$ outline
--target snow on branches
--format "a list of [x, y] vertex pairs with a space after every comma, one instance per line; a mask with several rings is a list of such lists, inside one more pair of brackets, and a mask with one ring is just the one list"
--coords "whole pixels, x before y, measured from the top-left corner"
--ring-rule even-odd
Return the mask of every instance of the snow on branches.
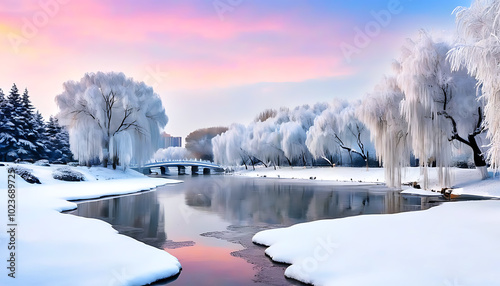
[[334, 166], [333, 157], [336, 156], [342, 160], [343, 153], [347, 152], [352, 165], [353, 158], [353, 154], [361, 157], [365, 162], [368, 167], [368, 152], [369, 150], [365, 144], [368, 143], [369, 134], [363, 123], [360, 122], [356, 116], [355, 111], [360, 102], [352, 103], [338, 100], [334, 102], [315, 119], [313, 124], [307, 133], [306, 145], [315, 158], [322, 158]]
[[[401, 114], [408, 124], [408, 130], [412, 151], [424, 169], [424, 187], [427, 188], [428, 180], [427, 167], [436, 164], [440, 185], [444, 187], [451, 187], [449, 168], [452, 163], [453, 145], [449, 142], [456, 140], [471, 147], [475, 154], [475, 163], [478, 168], [486, 166], [481, 150], [477, 146], [476, 138], [482, 131], [475, 132], [476, 127], [481, 124], [482, 114], [481, 103], [476, 100], [476, 80], [468, 75], [463, 69], [453, 71], [446, 56], [452, 45], [445, 42], [436, 42], [426, 32], [421, 31], [416, 39], [409, 39], [403, 47], [399, 63], [395, 64], [397, 82], [404, 94], [404, 98], [401, 102]], [[466, 140], [458, 134], [468, 133], [472, 134]]]
[[159, 149], [155, 152], [154, 157], [153, 157], [155, 161], [159, 161], [178, 160], [188, 160], [193, 158], [192, 154], [186, 148], [182, 147], [170, 147], [166, 148]]
[[400, 104], [404, 97], [403, 93], [399, 87], [394, 77], [386, 77], [375, 87], [374, 91], [365, 97], [357, 110], [357, 114], [360, 120], [370, 129], [371, 139], [374, 143], [377, 155], [377, 159], [382, 163], [385, 170], [385, 174], [386, 184], [390, 187], [401, 187], [402, 171], [403, 167], [409, 166], [410, 153], [408, 131], [408, 124], [400, 112]]
[[475, 77], [482, 92], [482, 97], [485, 101], [485, 111], [484, 126], [480, 127], [488, 130], [487, 136], [491, 141], [488, 152], [488, 158], [492, 167], [498, 170], [500, 166], [500, 115], [498, 111], [500, 104], [500, 18], [500, 0], [475, 0], [469, 8], [459, 7], [455, 10], [458, 39], [456, 46], [449, 53], [449, 57], [454, 70], [458, 70], [462, 68], [466, 68], [469, 74]]
[[160, 98], [152, 89], [143, 82], [137, 82], [121, 73], [107, 73], [99, 72], [95, 73], [87, 73], [79, 82], [69, 81], [63, 84], [64, 91], [55, 98], [60, 111], [57, 116], [61, 124], [68, 127], [71, 149], [80, 163], [90, 164], [98, 159], [106, 166], [111, 160], [114, 168], [119, 164], [125, 167], [132, 162], [141, 163], [149, 160], [156, 150], [160, 129], [164, 127], [168, 120]]
[[357, 120], [354, 114], [354, 107], [345, 102], [336, 102], [331, 105], [323, 103], [319, 103], [313, 106], [305, 105], [297, 107], [291, 110], [283, 107], [279, 111], [267, 110], [259, 115], [258, 119], [246, 126], [238, 124], [232, 125], [228, 131], [217, 136], [212, 141], [214, 158], [217, 163], [228, 165], [250, 164], [254, 166], [259, 163], [268, 166], [278, 166], [285, 164], [290, 166], [299, 165], [305, 166], [312, 164], [314, 159], [325, 159], [332, 165], [337, 162], [332, 158], [334, 154], [338, 158], [348, 155], [352, 160], [352, 154], [359, 154], [363, 160], [367, 161], [368, 149], [364, 144], [368, 141], [368, 132], [363, 124]]

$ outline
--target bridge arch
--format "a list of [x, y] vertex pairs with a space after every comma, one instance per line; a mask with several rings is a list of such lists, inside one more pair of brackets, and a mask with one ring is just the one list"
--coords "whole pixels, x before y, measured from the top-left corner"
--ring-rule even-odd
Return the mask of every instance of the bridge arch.
[[184, 175], [187, 167], [191, 167], [191, 174], [197, 174], [202, 169], [204, 175], [208, 175], [212, 172], [223, 172], [225, 171], [224, 167], [214, 163], [206, 161], [188, 160], [177, 160], [173, 161], [153, 162], [143, 165], [145, 166], [131, 168], [147, 175], [151, 173], [151, 168], [160, 168], [161, 174], [164, 175], [169, 172], [169, 167], [176, 167], [179, 175]]

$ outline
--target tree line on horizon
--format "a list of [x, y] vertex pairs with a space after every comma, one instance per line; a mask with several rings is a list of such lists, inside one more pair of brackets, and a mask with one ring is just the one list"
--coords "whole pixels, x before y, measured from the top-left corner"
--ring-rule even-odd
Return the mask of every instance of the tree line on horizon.
[[305, 105], [294, 109], [266, 110], [248, 125], [234, 124], [225, 132], [215, 137], [212, 141], [215, 162], [228, 165], [268, 164], [277, 165], [284, 161], [291, 166], [302, 160], [304, 166], [314, 159], [323, 159], [332, 165], [346, 154], [359, 156], [366, 161], [372, 148], [385, 170], [387, 186], [401, 186], [402, 168], [409, 166], [413, 156], [424, 171], [424, 189], [428, 186], [428, 167], [435, 166], [441, 187], [451, 187], [450, 167], [465, 159], [478, 169], [483, 179], [488, 177], [487, 166], [491, 165], [496, 171], [500, 166], [500, 114], [498, 110], [500, 99], [500, 83], [497, 78], [500, 73], [500, 45], [498, 41], [500, 34], [500, 1], [475, 0], [470, 7], [460, 7], [455, 10], [458, 36], [453, 43], [435, 39], [425, 31], [420, 31], [417, 37], [408, 40], [401, 48], [400, 56], [392, 64], [393, 74], [384, 76], [379, 84], [360, 101], [352, 102], [336, 100], [330, 103], [319, 103], [313, 106]]

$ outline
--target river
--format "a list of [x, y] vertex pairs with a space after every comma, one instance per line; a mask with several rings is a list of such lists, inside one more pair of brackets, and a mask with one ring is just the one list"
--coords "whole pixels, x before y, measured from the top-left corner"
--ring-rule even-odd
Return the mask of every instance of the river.
[[184, 180], [183, 183], [163, 186], [151, 191], [131, 195], [81, 202], [76, 210], [69, 213], [80, 216], [100, 219], [109, 223], [121, 233], [153, 246], [167, 251], [179, 259], [183, 268], [179, 276], [173, 279], [158, 282], [153, 285], [303, 285], [297, 281], [286, 279], [283, 275], [286, 265], [275, 263], [264, 255], [265, 248], [251, 243], [251, 238], [257, 231], [321, 219], [339, 218], [358, 215], [393, 213], [426, 209], [436, 204], [429, 198], [401, 194], [387, 190], [383, 185], [360, 185], [346, 184], [342, 185], [320, 181], [238, 177], [240, 176], [220, 175], [203, 176], [184, 176], [171, 178]]

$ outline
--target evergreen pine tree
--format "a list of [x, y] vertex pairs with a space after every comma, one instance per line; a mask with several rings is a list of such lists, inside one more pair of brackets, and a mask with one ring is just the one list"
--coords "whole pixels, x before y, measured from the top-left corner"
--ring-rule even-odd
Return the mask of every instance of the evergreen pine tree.
[[14, 83], [10, 92], [5, 101], [4, 114], [5, 121], [4, 128], [4, 133], [0, 143], [1, 150], [4, 161], [12, 161], [18, 158], [22, 155], [27, 153], [19, 142], [25, 133], [22, 124], [22, 117], [18, 115], [23, 111], [21, 99], [17, 87]]
[[33, 106], [29, 97], [28, 91], [26, 88], [21, 98], [21, 103], [23, 107], [25, 112], [29, 115], [33, 116], [35, 108]]
[[58, 122], [57, 118], [51, 116], [48, 123], [46, 127], [46, 132], [47, 144], [49, 152], [49, 159], [51, 162], [62, 163], [66, 163], [71, 161], [73, 156], [70, 150], [69, 141], [69, 135], [65, 128], [61, 127]]
[[36, 153], [34, 153], [34, 160], [44, 159], [48, 159], [50, 151], [49, 147], [50, 143], [46, 135], [46, 124], [41, 114], [37, 111], [33, 116], [33, 128], [32, 132], [34, 135], [35, 141], [32, 141], [36, 147]]
[[52, 162], [63, 163], [71, 162], [73, 156], [70, 150], [69, 141], [69, 134], [64, 128], [60, 126], [57, 119], [52, 116], [47, 124], [41, 115], [32, 104], [27, 89], [20, 95], [17, 87], [14, 83], [7, 98], [0, 88], [0, 160], [7, 161], [13, 161], [17, 159], [31, 159], [35, 161], [41, 159], [48, 159]]
[[15, 144], [15, 138], [13, 137], [14, 129], [14, 124], [11, 122], [10, 117], [11, 111], [2, 89], [0, 89], [0, 160], [7, 161], [7, 157], [8, 147]]
[[18, 126], [22, 128], [22, 132], [19, 133], [20, 136], [18, 138], [23, 148], [26, 152], [19, 157], [26, 158], [36, 160], [41, 157], [40, 151], [43, 153], [43, 146], [41, 146], [40, 138], [38, 138], [42, 135], [35, 131], [35, 125], [38, 124], [42, 126], [38, 127], [43, 134], [44, 124], [42, 117], [40, 122], [36, 122], [37, 118], [35, 117], [34, 108], [29, 97], [28, 91], [26, 88], [21, 98], [21, 105], [19, 114], [20, 121]]

